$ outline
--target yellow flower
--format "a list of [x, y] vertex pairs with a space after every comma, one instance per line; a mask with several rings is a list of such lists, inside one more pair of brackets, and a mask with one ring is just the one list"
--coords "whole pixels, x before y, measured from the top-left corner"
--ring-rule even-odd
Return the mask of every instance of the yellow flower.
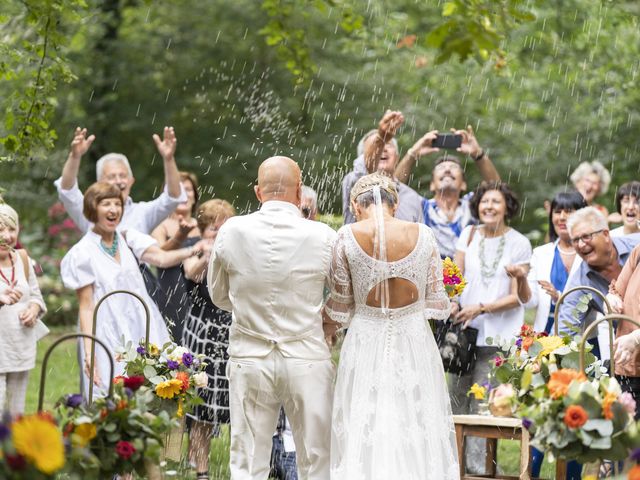
[[149, 354], [153, 356], [157, 356], [160, 354], [160, 350], [158, 346], [157, 345], [153, 343], [149, 343]]
[[564, 346], [564, 343], [561, 337], [557, 336], [549, 336], [545, 337], [541, 337], [535, 340], [542, 345], [543, 349], [538, 356], [544, 356], [548, 355], [560, 347]]
[[469, 390], [467, 394], [468, 395], [473, 395], [476, 400], [482, 400], [485, 398], [486, 392], [486, 388], [477, 384], [478, 383], [474, 383]]
[[172, 379], [160, 383], [155, 387], [155, 391], [158, 396], [162, 398], [171, 399], [176, 395], [180, 393], [182, 388], [182, 381], [176, 379]]
[[91, 423], [84, 423], [76, 426], [73, 432], [74, 436], [73, 435], [74, 443], [82, 447], [86, 446], [96, 435], [97, 431], [95, 425]]
[[52, 474], [62, 468], [65, 464], [64, 449], [61, 433], [53, 423], [37, 415], [33, 415], [23, 417], [15, 422], [12, 427], [12, 437], [14, 446], [17, 452], [24, 456], [29, 462], [33, 463], [40, 472], [47, 474]]
[[183, 404], [183, 402], [181, 398], [178, 402], [177, 417], [180, 418], [184, 415]]

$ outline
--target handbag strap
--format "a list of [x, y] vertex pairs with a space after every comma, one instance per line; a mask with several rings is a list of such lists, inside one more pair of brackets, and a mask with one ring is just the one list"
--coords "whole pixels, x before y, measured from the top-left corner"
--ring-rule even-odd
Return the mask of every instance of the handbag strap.
[[469, 246], [472, 241], [476, 231], [477, 226], [475, 225], [473, 225], [467, 242], [467, 247]]
[[17, 249], [19, 250], [15, 250], [21, 258], [23, 265], [25, 277], [28, 283], [29, 281], [29, 258], [27, 253], [26, 250], [22, 249]]

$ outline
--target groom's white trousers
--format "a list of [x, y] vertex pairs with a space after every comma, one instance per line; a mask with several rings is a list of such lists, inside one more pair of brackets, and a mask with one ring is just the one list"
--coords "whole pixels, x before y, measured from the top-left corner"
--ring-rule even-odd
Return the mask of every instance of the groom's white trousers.
[[299, 480], [329, 480], [331, 417], [335, 368], [331, 360], [312, 360], [283, 357], [277, 347], [264, 357], [231, 358], [227, 364], [230, 394], [230, 424], [231, 440], [230, 467], [232, 480], [266, 480], [268, 476], [273, 433], [276, 428], [280, 405], [283, 405], [291, 426], [296, 447]]

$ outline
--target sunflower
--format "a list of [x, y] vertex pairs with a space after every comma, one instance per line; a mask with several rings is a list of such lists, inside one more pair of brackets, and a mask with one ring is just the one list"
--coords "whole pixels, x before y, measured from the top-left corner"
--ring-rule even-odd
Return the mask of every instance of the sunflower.
[[172, 399], [173, 397], [181, 392], [183, 384], [181, 380], [176, 379], [172, 379], [159, 383], [155, 388], [155, 392], [159, 397], [168, 399]]
[[37, 415], [32, 415], [23, 417], [14, 423], [12, 436], [14, 446], [16, 451], [30, 461], [41, 472], [47, 474], [52, 474], [62, 468], [65, 464], [64, 449], [61, 433], [53, 423]]
[[558, 336], [548, 336], [546, 337], [541, 337], [535, 340], [541, 344], [543, 348], [541, 352], [540, 352], [538, 356], [544, 356], [548, 355], [560, 347], [564, 346], [564, 342], [562, 338]]

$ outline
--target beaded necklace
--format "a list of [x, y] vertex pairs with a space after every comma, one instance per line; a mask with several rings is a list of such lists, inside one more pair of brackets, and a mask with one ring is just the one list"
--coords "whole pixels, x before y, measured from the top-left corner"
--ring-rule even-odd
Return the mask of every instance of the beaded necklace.
[[117, 232], [114, 236], [113, 242], [111, 246], [112, 247], [107, 247], [101, 239], [100, 241], [100, 245], [104, 252], [111, 256], [111, 257], [115, 257], [117, 253], [118, 249], [118, 237]]
[[479, 243], [479, 257], [481, 265], [481, 272], [483, 280], [487, 280], [491, 278], [495, 275], [498, 265], [501, 259], [503, 254], [506, 241], [505, 234], [501, 235], [497, 251], [493, 263], [489, 266], [487, 263], [485, 253], [485, 237], [483, 234]]

